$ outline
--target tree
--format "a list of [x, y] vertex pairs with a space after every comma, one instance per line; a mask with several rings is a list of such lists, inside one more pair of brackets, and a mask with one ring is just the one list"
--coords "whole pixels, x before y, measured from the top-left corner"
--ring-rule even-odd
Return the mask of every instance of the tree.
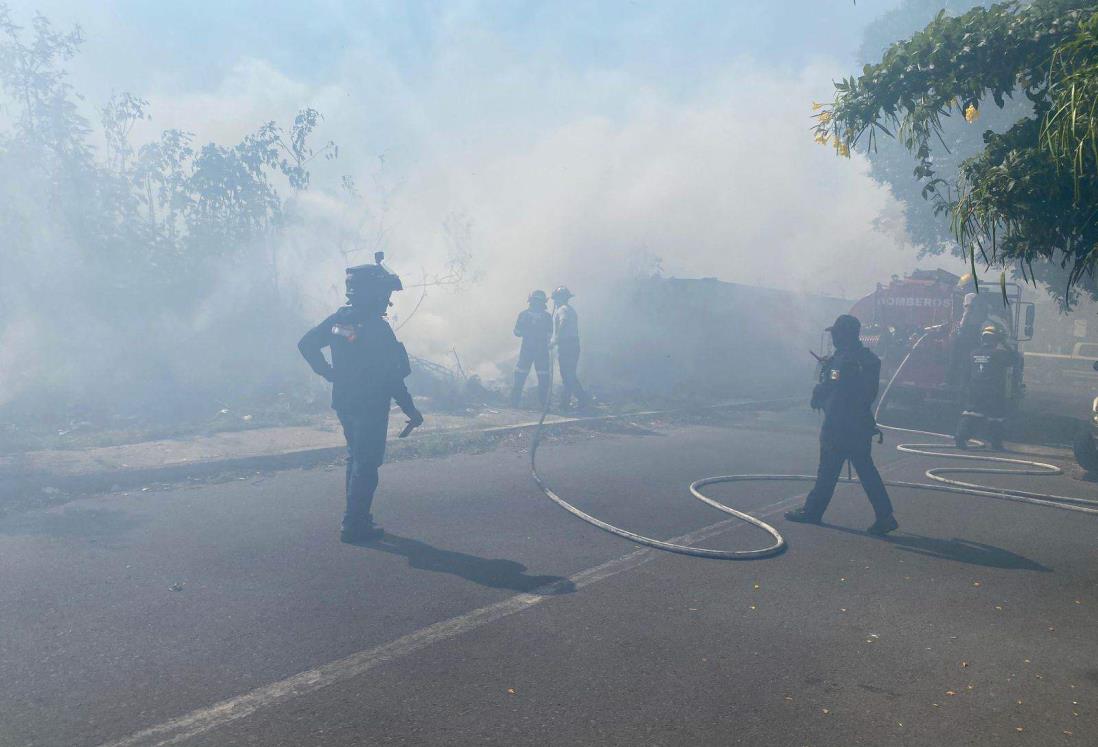
[[[934, 205], [922, 197], [922, 183], [912, 178], [911, 156], [904, 146], [891, 137], [877, 140], [875, 152], [868, 153], [871, 177], [889, 186], [892, 196], [901, 203], [907, 235], [922, 254], [958, 253], [959, 249], [952, 233], [948, 216], [935, 212]], [[858, 55], [861, 64], [878, 60], [891, 45], [923, 29], [943, 10], [948, 15], [958, 15], [977, 5], [986, 6], [991, 2], [970, 0], [904, 0], [898, 7], [880, 16], [867, 26]], [[982, 130], [961, 121], [947, 119], [943, 123], [943, 138], [949, 149], [938, 148], [935, 157], [937, 172], [944, 179], [955, 183], [960, 162], [983, 150]], [[1032, 106], [1025, 100], [1007, 101], [1003, 110], [984, 108], [982, 123], [992, 129], [1001, 130], [1032, 111]]]
[[[7, 357], [13, 367], [0, 370], [0, 404], [18, 378], [80, 398], [134, 393], [139, 386], [156, 402], [180, 394], [179, 379], [194, 380], [193, 370], [180, 373], [188, 363], [220, 344], [221, 361], [203, 361], [224, 371], [251, 364], [274, 336], [290, 334], [299, 325], [297, 305], [279, 295], [278, 251], [288, 219], [287, 201], [310, 187], [310, 163], [317, 158], [336, 158], [339, 150], [332, 141], [314, 149], [311, 142], [323, 118], [314, 108], [301, 109], [286, 128], [268, 120], [236, 144], [195, 144], [193, 134], [171, 129], [137, 148], [129, 138], [137, 123], [149, 118], [147, 101], [128, 93], [118, 94], [99, 109], [99, 130], [85, 117], [86, 104], [70, 83], [65, 65], [77, 56], [84, 37], [78, 28], [61, 33], [39, 14], [26, 30], [15, 23], [7, 6], [0, 2], [0, 102], [8, 128], [0, 127], [0, 277], [0, 345], [15, 326], [33, 330], [26, 354]], [[239, 330], [237, 338], [199, 340], [194, 331], [201, 326]], [[217, 324], [211, 324], [210, 299], [229, 282], [233, 298], [217, 303]], [[193, 351], [182, 351], [180, 335], [164, 335], [168, 327], [192, 336]], [[90, 396], [87, 388], [107, 385]], [[93, 146], [99, 134], [106, 147]]]
[[[1025, 279], [1054, 282], [1067, 300], [1076, 287], [1098, 294], [1093, 268], [1098, 257], [1098, 162], [1095, 158], [1095, 46], [1098, 33], [1095, 3], [1068, 0], [1036, 0], [1031, 3], [1005, 2], [952, 17], [941, 12], [925, 29], [889, 47], [879, 63], [865, 66], [861, 76], [837, 82], [834, 103], [817, 107], [815, 134], [817, 142], [829, 144], [843, 157], [859, 146], [873, 152], [881, 134], [894, 138], [915, 157], [914, 176], [938, 212], [949, 216], [953, 235], [975, 269], [977, 255], [988, 265], [1016, 269]], [[956, 182], [943, 177], [935, 152], [948, 149], [945, 121], [956, 115], [972, 126], [991, 102], [1000, 109], [1024, 97], [1026, 113], [1000, 132], [984, 130], [982, 150], [959, 163]]]

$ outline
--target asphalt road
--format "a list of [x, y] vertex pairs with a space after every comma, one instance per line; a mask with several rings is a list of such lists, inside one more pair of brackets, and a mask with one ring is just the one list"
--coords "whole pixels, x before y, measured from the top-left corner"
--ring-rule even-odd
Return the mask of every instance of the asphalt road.
[[[0, 743], [13, 745], [674, 744], [813, 745], [1092, 745], [1098, 743], [1098, 518], [1038, 507], [907, 490], [892, 491], [902, 531], [885, 541], [862, 534], [872, 515], [858, 488], [841, 488], [823, 527], [788, 525], [777, 512], [796, 502], [801, 484], [730, 485], [711, 489], [724, 502], [771, 516], [791, 545], [776, 559], [750, 562], [707, 561], [642, 550], [581, 523], [541, 497], [531, 482], [523, 449], [506, 444], [490, 453], [387, 464], [375, 513], [392, 534], [376, 547], [342, 546], [336, 537], [343, 476], [338, 468], [286, 471], [223, 483], [93, 497], [0, 520]], [[691, 500], [685, 485], [698, 477], [739, 472], [813, 472], [816, 422], [809, 413], [740, 414], [704, 424], [662, 423], [607, 433], [582, 433], [543, 446], [542, 472], [559, 493], [602, 518], [653, 536], [699, 538], [710, 547], [752, 547], [768, 539]], [[899, 455], [889, 444], [875, 448], [885, 478], [918, 480], [932, 459]], [[1095, 485], [1069, 476], [1011, 481], [1037, 490], [1095, 497]]]

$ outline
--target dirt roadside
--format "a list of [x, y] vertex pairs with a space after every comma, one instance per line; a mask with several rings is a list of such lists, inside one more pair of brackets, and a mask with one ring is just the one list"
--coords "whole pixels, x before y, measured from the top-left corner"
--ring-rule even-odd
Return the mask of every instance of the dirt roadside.
[[[26, 509], [60, 504], [84, 495], [137, 490], [154, 490], [177, 484], [251, 478], [261, 472], [332, 464], [343, 461], [346, 447], [335, 417], [318, 425], [256, 429], [177, 440], [173, 439], [126, 445], [73, 450], [44, 450], [0, 457], [0, 515]], [[405, 421], [398, 415], [391, 418], [387, 460], [394, 461], [484, 451], [510, 444], [521, 451], [537, 422], [537, 413], [515, 410], [491, 410], [478, 417], [430, 416], [425, 427], [406, 440], [395, 438]], [[574, 417], [548, 416], [545, 423], [551, 438], [566, 438], [580, 433], [623, 432], [660, 422], [723, 418], [730, 413], [785, 409], [800, 402], [800, 398], [734, 401], [706, 407]]]

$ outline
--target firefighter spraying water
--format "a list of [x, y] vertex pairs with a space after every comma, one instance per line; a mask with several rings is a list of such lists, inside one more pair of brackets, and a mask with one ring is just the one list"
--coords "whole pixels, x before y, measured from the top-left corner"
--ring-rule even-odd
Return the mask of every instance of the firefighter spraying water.
[[538, 399], [542, 409], [546, 406], [550, 393], [551, 369], [550, 344], [554, 324], [552, 315], [547, 310], [548, 298], [543, 290], [535, 290], [528, 296], [528, 308], [519, 313], [514, 328], [514, 335], [521, 339], [519, 358], [514, 371], [514, 377], [511, 395], [511, 406], [518, 408], [521, 404], [523, 389], [531, 367], [535, 369], [537, 377]]

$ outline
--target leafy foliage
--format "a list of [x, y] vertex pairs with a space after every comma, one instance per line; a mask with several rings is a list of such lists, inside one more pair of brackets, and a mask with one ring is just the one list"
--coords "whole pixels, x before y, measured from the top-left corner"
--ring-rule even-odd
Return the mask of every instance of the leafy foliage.
[[[6, 238], [0, 257], [0, 338], [23, 324], [21, 356], [50, 361], [50, 365], [6, 367], [0, 357], [0, 404], [15, 386], [10, 371], [34, 371], [62, 386], [78, 379], [66, 366], [98, 361], [104, 375], [130, 377], [121, 388], [142, 386], [158, 397], [193, 374], [177, 372], [182, 346], [191, 344], [212, 359], [212, 347], [225, 341], [199, 338], [220, 288], [233, 287], [218, 319], [253, 334], [257, 348], [280, 325], [297, 332], [296, 308], [281, 296], [278, 250], [287, 221], [287, 200], [310, 186], [310, 164], [317, 158], [337, 158], [339, 149], [331, 141], [315, 149], [311, 143], [323, 117], [313, 109], [302, 109], [286, 129], [269, 121], [235, 144], [196, 144], [192, 133], [171, 129], [137, 148], [129, 138], [136, 125], [149, 118], [148, 102], [127, 92], [115, 96], [100, 109], [99, 129], [90, 124], [82, 97], [71, 87], [64, 65], [77, 54], [84, 37], [78, 28], [61, 33], [39, 14], [26, 30], [15, 23], [8, 8], [0, 2], [0, 104], [11, 126], [0, 132], [0, 234]], [[232, 340], [242, 361], [252, 341]]]
[[[934, 203], [922, 197], [922, 183], [912, 177], [911, 155], [903, 145], [893, 138], [876, 138], [874, 152], [867, 153], [871, 177], [888, 186], [903, 211], [906, 234], [922, 254], [960, 253], [951, 228], [949, 217], [935, 211]], [[924, 28], [943, 10], [949, 15], [959, 15], [978, 5], [985, 6], [992, 4], [987, 0], [903, 0], [896, 8], [881, 15], [867, 26], [858, 55], [860, 62], [876, 62], [897, 40], [906, 39]], [[941, 136], [948, 148], [936, 148], [934, 155], [937, 174], [948, 182], [955, 184], [960, 163], [983, 150], [982, 128], [970, 126], [962, 117], [944, 119]], [[988, 105], [981, 105], [981, 125], [999, 132], [1033, 111], [1032, 106], [1023, 96], [1007, 102], [1003, 109]]]
[[[954, 18], [941, 13], [925, 29], [887, 49], [880, 63], [865, 66], [861, 76], [836, 83], [836, 100], [816, 113], [815, 138], [845, 156], [859, 144], [873, 151], [881, 134], [896, 138], [916, 159], [913, 174], [938, 211], [950, 214], [953, 233], [975, 267], [977, 254], [988, 264], [1017, 266], [1027, 278], [1049, 279], [1059, 267], [1067, 269], [1065, 291], [1080, 284], [1093, 292], [1098, 233], [1094, 206], [1098, 204], [1093, 159], [1077, 157], [1079, 127], [1094, 109], [1094, 90], [1082, 84], [1094, 80], [1093, 44], [1095, 4], [1065, 0], [1040, 0], [1027, 4], [1011, 2], [976, 8]], [[948, 149], [944, 137], [944, 121], [956, 115], [973, 125], [986, 100], [1001, 108], [1017, 96], [1026, 98], [1030, 112], [1000, 133], [985, 131], [983, 151], [960, 163], [956, 185], [941, 176], [934, 155], [936, 148]]]

